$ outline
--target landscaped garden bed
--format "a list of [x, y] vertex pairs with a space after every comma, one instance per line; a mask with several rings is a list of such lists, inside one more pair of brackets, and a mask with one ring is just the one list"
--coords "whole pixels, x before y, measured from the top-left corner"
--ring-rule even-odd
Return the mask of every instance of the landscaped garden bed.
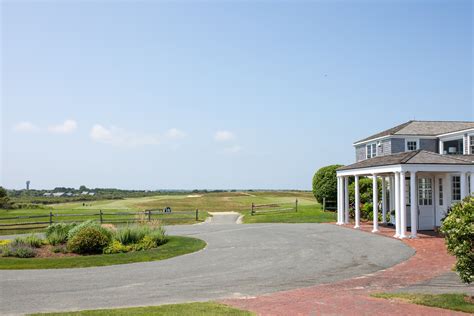
[[185, 237], [167, 236], [163, 227], [157, 222], [140, 223], [118, 227], [109, 224], [103, 225], [93, 221], [87, 221], [80, 224], [71, 224], [61, 223], [50, 225], [47, 229], [44, 238], [34, 234], [23, 237], [18, 237], [13, 240], [0, 241], [0, 269], [26, 269], [61, 268], [99, 266], [144, 261], [159, 260], [202, 249], [206, 243], [198, 239]]

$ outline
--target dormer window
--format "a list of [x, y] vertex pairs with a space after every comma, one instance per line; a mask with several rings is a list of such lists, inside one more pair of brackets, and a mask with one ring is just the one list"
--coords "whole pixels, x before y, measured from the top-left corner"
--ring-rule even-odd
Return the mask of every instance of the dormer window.
[[377, 156], [377, 143], [371, 143], [366, 145], [366, 157], [367, 159], [372, 158]]
[[405, 144], [405, 151], [414, 151], [419, 149], [419, 140], [417, 139], [406, 139]]

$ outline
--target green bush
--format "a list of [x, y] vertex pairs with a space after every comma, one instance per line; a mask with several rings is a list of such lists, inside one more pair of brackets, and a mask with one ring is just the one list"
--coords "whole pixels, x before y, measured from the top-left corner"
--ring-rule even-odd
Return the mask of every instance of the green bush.
[[104, 248], [103, 252], [106, 254], [125, 253], [131, 251], [131, 248], [132, 247], [123, 245], [120, 241], [116, 240], [114, 240], [105, 248]]
[[53, 245], [57, 245], [62, 243], [66, 243], [68, 239], [68, 236], [69, 232], [77, 225], [74, 223], [70, 224], [66, 223], [54, 223], [56, 224], [49, 225], [46, 230], [45, 235], [47, 240], [49, 244]]
[[[85, 226], [78, 230], [68, 241], [67, 246], [70, 251], [75, 253], [82, 254], [93, 254], [102, 253], [105, 247], [107, 247], [111, 240], [111, 236], [109, 232], [101, 227], [89, 226]], [[107, 233], [103, 231], [107, 231]]]
[[72, 239], [77, 233], [83, 229], [88, 227], [92, 227], [96, 229], [101, 231], [105, 236], [106, 234], [110, 240], [112, 237], [112, 232], [109, 230], [103, 227], [97, 222], [92, 220], [88, 220], [76, 226], [69, 230], [68, 235], [68, 240]]
[[[361, 177], [359, 180], [359, 194], [361, 204], [369, 203], [373, 203], [373, 179], [369, 178]], [[350, 204], [355, 206], [355, 182], [352, 182], [349, 186], [349, 192]], [[378, 196], [378, 201], [381, 202], [382, 200], [382, 182], [380, 177], [377, 182]]]
[[455, 256], [456, 256], [457, 260], [455, 267], [456, 271], [460, 274], [461, 279], [466, 283], [470, 283], [474, 281], [474, 198], [473, 196], [467, 197], [461, 202], [454, 205], [451, 209], [448, 214], [442, 222], [441, 231], [445, 236], [445, 241], [449, 252]]
[[319, 169], [314, 175], [312, 183], [313, 193], [316, 199], [321, 204], [324, 198], [329, 201], [337, 201], [337, 182], [336, 169], [343, 165], [331, 165]]
[[38, 235], [31, 234], [31, 235], [24, 237], [18, 237], [14, 239], [13, 244], [22, 244], [27, 245], [34, 248], [38, 248], [42, 246], [44, 244], [44, 240], [37, 236]]

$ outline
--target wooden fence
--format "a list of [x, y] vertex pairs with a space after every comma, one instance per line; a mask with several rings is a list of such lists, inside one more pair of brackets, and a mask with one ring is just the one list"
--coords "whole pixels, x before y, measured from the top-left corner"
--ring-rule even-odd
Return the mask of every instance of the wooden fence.
[[155, 209], [136, 212], [105, 212], [100, 210], [96, 213], [84, 213], [80, 214], [60, 213], [53, 213], [52, 211], [48, 214], [4, 217], [0, 217], [0, 230], [16, 229], [15, 230], [38, 228], [42, 228], [55, 223], [75, 223], [87, 220], [96, 220], [101, 223], [125, 223], [141, 221], [162, 220], [166, 222], [185, 220], [190, 220], [199, 221], [199, 210], [187, 211], [182, 211], [172, 212], [165, 209]]
[[323, 198], [323, 207], [322, 205], [323, 211], [328, 211], [326, 210], [332, 211], [336, 211], [337, 209], [337, 203], [336, 201], [326, 200], [326, 198]]
[[252, 202], [251, 209], [251, 216], [258, 215], [256, 214], [273, 213], [298, 212], [298, 199], [296, 199], [295, 202], [294, 206], [290, 207], [281, 207], [281, 205], [277, 204], [265, 204], [257, 205], [253, 203]]

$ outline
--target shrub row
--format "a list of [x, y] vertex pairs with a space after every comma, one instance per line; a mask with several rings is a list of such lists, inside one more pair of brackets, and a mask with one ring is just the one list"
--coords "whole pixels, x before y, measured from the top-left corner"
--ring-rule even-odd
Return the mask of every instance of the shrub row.
[[119, 253], [124, 252], [145, 250], [157, 247], [167, 242], [166, 232], [161, 225], [155, 223], [149, 224], [140, 224], [130, 225], [118, 228], [112, 227], [108, 229], [93, 221], [87, 221], [78, 225], [74, 224], [57, 223], [50, 225], [45, 232], [46, 240], [44, 240], [35, 235], [31, 235], [26, 237], [17, 238], [11, 242], [6, 242], [2, 241], [0, 245], [0, 256], [13, 256], [22, 258], [33, 257], [37, 254], [35, 248], [38, 248], [47, 243], [52, 246], [51, 251], [57, 253], [62, 253], [71, 252], [79, 254]]

